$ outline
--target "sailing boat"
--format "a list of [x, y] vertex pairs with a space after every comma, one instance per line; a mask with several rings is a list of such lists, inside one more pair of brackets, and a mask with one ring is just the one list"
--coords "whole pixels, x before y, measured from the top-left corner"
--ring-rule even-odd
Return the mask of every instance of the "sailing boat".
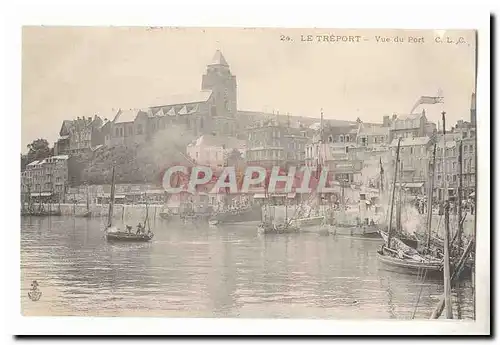
[[[378, 225], [372, 220], [366, 218], [361, 210], [353, 210], [348, 213], [347, 211], [347, 207], [344, 196], [345, 192], [345, 188], [347, 181], [341, 181], [342, 195], [341, 193], [340, 211], [334, 212], [335, 214], [333, 221], [332, 233], [336, 235], [342, 235], [360, 237], [380, 237]], [[361, 220], [363, 216], [364, 221]]]
[[297, 224], [293, 224], [291, 221], [293, 218], [289, 220], [288, 217], [288, 205], [289, 204], [285, 203], [285, 218], [283, 223], [275, 223], [273, 216], [272, 218], [269, 202], [270, 197], [268, 193], [268, 195], [265, 202], [264, 206], [266, 210], [263, 215], [263, 222], [258, 225], [257, 229], [259, 234], [285, 234], [296, 233], [300, 232], [300, 228]]
[[[138, 229], [136, 233], [132, 233], [132, 226], [126, 226], [127, 231], [123, 231], [112, 225], [115, 191], [115, 169], [113, 166], [112, 173], [112, 181], [111, 188], [109, 209], [108, 214], [108, 220], [107, 225], [105, 229], [106, 239], [111, 242], [146, 242], [151, 241], [154, 235], [151, 231], [149, 224], [148, 211], [148, 206], [146, 203], [146, 216], [144, 221], [144, 225], [140, 224], [140, 228]], [[146, 225], [148, 227], [148, 231], [149, 232], [145, 233]]]
[[392, 188], [392, 195], [390, 209], [390, 213], [388, 225], [388, 232], [379, 231], [385, 243], [377, 252], [377, 259], [391, 270], [408, 274], [420, 274], [425, 271], [428, 277], [436, 275], [442, 277], [443, 261], [430, 255], [422, 255], [414, 248], [407, 245], [393, 234], [392, 222], [394, 206], [396, 183], [398, 172], [400, 148], [402, 138], [399, 138], [397, 147], [394, 180]]

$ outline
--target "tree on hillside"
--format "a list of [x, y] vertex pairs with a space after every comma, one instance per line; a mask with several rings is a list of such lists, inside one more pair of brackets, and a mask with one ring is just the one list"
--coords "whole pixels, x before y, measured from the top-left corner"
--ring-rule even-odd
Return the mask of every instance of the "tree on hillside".
[[50, 156], [52, 151], [47, 140], [45, 139], [40, 138], [35, 140], [32, 143], [27, 145], [27, 147], [29, 151], [27, 155], [27, 164], [28, 164], [36, 160], [41, 160]]

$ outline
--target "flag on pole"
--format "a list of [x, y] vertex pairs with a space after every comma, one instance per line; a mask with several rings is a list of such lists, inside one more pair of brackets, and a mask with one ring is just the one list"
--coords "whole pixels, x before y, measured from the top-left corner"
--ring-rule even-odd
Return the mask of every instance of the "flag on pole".
[[435, 104], [442, 103], [444, 102], [444, 98], [442, 95], [442, 91], [438, 89], [438, 95], [436, 96], [421, 96], [417, 101], [413, 107], [410, 113], [414, 113], [413, 112], [419, 105], [424, 104]]

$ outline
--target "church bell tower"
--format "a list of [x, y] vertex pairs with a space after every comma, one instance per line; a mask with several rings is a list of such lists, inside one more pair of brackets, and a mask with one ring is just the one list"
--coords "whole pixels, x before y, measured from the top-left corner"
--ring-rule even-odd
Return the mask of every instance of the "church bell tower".
[[210, 110], [215, 126], [215, 130], [218, 134], [235, 136], [236, 132], [237, 98], [237, 91], [236, 76], [232, 75], [230, 70], [229, 65], [220, 50], [217, 50], [210, 64], [207, 65], [207, 70], [202, 79], [202, 90], [212, 90], [213, 103]]

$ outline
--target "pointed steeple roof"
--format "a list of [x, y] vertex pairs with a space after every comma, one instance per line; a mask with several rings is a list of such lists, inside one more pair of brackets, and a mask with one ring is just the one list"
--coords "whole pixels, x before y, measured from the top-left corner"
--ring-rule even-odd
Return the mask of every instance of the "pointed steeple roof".
[[226, 60], [220, 50], [216, 50], [216, 51], [211, 63], [208, 65], [218, 65], [225, 66], [229, 67], [229, 66]]

